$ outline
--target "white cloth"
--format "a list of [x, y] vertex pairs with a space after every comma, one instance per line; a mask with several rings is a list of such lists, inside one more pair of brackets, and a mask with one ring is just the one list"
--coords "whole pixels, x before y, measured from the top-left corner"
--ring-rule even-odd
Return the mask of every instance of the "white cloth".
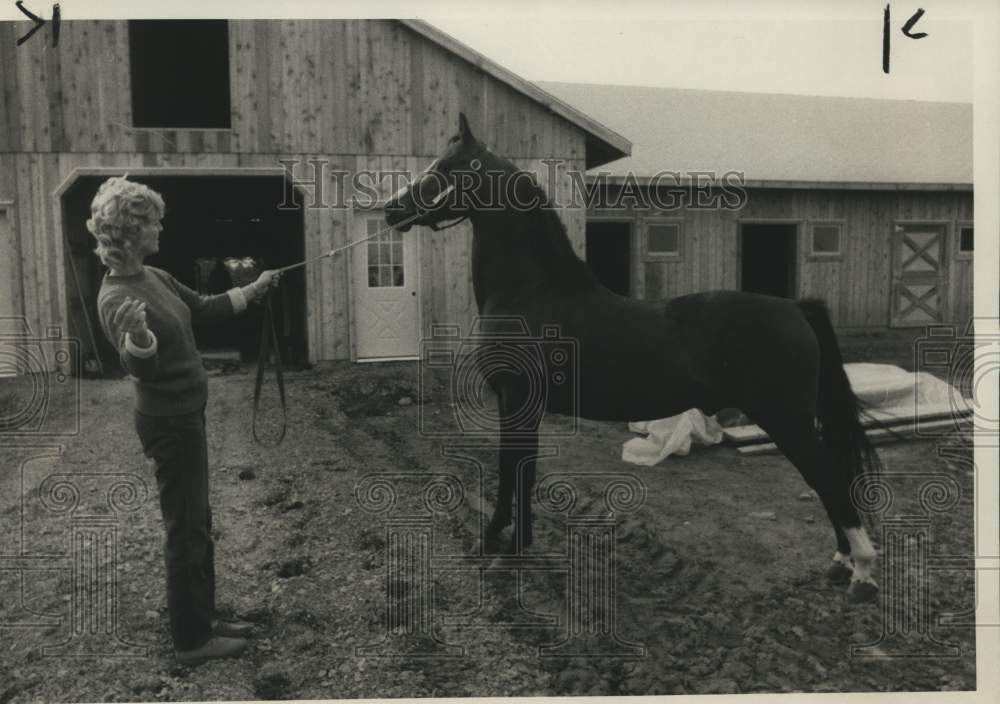
[[947, 403], [953, 399], [961, 399], [961, 394], [948, 383], [927, 372], [909, 372], [897, 366], [892, 365], [868, 363], [853, 363], [843, 365], [855, 395], [867, 406], [873, 408], [915, 407], [925, 404], [938, 404]]
[[[956, 388], [927, 372], [909, 372], [897, 366], [871, 363], [854, 363], [843, 365], [854, 393], [869, 408], [912, 413], [917, 409], [961, 401], [961, 394]], [[707, 417], [697, 409], [691, 409], [679, 415], [663, 419], [629, 423], [629, 431], [646, 434], [646, 437], [630, 439], [623, 444], [622, 459], [630, 463], [645, 466], [655, 465], [672, 454], [687, 456], [693, 443], [706, 445], [717, 444], [723, 440], [723, 430], [714, 417]]]
[[629, 429], [633, 432], [647, 434], [642, 438], [634, 438], [624, 443], [622, 450], [622, 459], [630, 463], [645, 466], [655, 465], [672, 454], [687, 455], [693, 443], [708, 445], [720, 443], [723, 438], [722, 428], [713, 417], [707, 417], [698, 409], [691, 409], [679, 415], [668, 418], [649, 421], [629, 422]]

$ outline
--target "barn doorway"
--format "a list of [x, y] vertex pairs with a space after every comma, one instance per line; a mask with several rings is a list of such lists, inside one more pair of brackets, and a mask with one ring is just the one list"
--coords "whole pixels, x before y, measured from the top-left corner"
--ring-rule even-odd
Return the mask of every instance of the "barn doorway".
[[629, 296], [631, 292], [631, 241], [632, 230], [631, 223], [618, 221], [586, 221], [586, 261], [600, 282], [610, 290], [622, 296]]
[[[165, 270], [181, 283], [206, 296], [250, 282], [261, 269], [278, 267], [304, 259], [304, 222], [301, 198], [281, 176], [216, 176], [131, 174], [130, 179], [147, 185], [164, 197], [166, 208], [159, 251], [145, 262]], [[80, 339], [87, 372], [93, 371], [98, 359], [106, 375], [121, 373], [117, 355], [102, 333], [95, 303], [105, 269], [93, 252], [94, 242], [85, 225], [90, 213], [90, 203], [107, 174], [79, 176], [61, 195], [67, 246], [67, 302], [70, 334]], [[255, 360], [264, 308], [253, 304], [246, 312], [215, 324], [195, 326], [196, 344], [206, 360], [238, 362]], [[305, 280], [301, 269], [286, 273], [273, 303], [283, 359], [295, 366], [307, 363]]]
[[797, 225], [793, 223], [759, 223], [749, 224], [743, 223], [740, 228], [740, 252], [741, 290], [780, 297], [793, 298], [797, 297], [796, 266], [796, 257]]

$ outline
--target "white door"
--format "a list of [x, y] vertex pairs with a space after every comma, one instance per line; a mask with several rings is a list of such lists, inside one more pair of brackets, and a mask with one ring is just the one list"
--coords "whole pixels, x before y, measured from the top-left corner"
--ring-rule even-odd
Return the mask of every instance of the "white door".
[[[356, 347], [357, 360], [412, 358], [418, 355], [420, 322], [419, 317], [418, 270], [416, 239], [419, 232], [415, 229], [405, 234], [393, 230], [352, 249], [352, 268]], [[367, 237], [386, 227], [384, 218], [375, 214], [354, 217], [355, 227], [354, 240]]]

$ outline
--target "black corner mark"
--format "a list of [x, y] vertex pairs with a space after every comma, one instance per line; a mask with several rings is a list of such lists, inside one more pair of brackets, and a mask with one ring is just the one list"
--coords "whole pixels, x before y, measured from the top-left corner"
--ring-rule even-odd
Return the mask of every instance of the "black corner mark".
[[53, 5], [52, 16], [52, 47], [57, 48], [58, 44], [60, 32], [61, 20], [61, 12], [60, 5], [57, 3]]
[[[31, 28], [29, 32], [17, 40], [16, 45], [20, 46], [29, 39], [42, 27], [46, 24], [47, 21], [37, 16], [25, 7], [23, 0], [18, 0], [15, 4], [18, 9], [29, 19], [35, 22], [35, 26]], [[58, 45], [59, 32], [61, 20], [61, 13], [59, 5], [55, 4], [53, 7], [52, 19], [53, 41], [53, 48]]]
[[23, 0], [17, 0], [16, 7], [26, 16], [36, 24], [28, 33], [17, 40], [16, 45], [20, 46], [34, 35], [46, 22], [45, 20], [35, 15], [29, 10], [24, 7]]
[[890, 12], [890, 5], [888, 4], [884, 8], [883, 25], [883, 45], [882, 68], [884, 73], [888, 74], [890, 70], [890, 23], [891, 19]]
[[927, 32], [919, 32], [913, 33], [910, 31], [923, 15], [925, 11], [921, 8], [918, 8], [917, 12], [905, 23], [901, 30], [904, 35], [910, 38], [916, 39], [920, 39], [927, 36]]
[[[887, 4], [884, 9], [883, 20], [883, 40], [882, 69], [887, 75], [890, 71], [890, 26], [891, 22], [890, 15], [890, 4]], [[929, 35], [925, 32], [913, 32], [911, 31], [924, 14], [925, 12], [922, 8], [918, 8], [916, 12], [908, 19], [901, 29], [902, 34], [907, 37], [913, 39], [921, 39]]]

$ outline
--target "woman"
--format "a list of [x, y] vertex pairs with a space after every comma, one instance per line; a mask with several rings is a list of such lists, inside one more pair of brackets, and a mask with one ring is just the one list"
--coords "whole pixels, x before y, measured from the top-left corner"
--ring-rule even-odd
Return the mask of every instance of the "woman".
[[205, 297], [181, 284], [165, 271], [143, 264], [144, 258], [157, 252], [164, 207], [163, 197], [146, 186], [117, 177], [104, 181], [92, 202], [88, 229], [98, 242], [95, 252], [108, 268], [98, 295], [99, 315], [104, 333], [119, 353], [122, 364], [135, 380], [135, 426], [145, 454], [155, 461], [161, 511], [166, 531], [165, 554], [170, 631], [179, 661], [194, 665], [211, 658], [238, 657], [245, 647], [251, 624], [215, 620], [214, 544], [211, 535], [205, 418], [207, 377], [195, 344], [191, 321], [210, 322], [245, 310], [248, 303], [263, 296], [279, 279], [279, 273], [266, 270], [252, 285]]

